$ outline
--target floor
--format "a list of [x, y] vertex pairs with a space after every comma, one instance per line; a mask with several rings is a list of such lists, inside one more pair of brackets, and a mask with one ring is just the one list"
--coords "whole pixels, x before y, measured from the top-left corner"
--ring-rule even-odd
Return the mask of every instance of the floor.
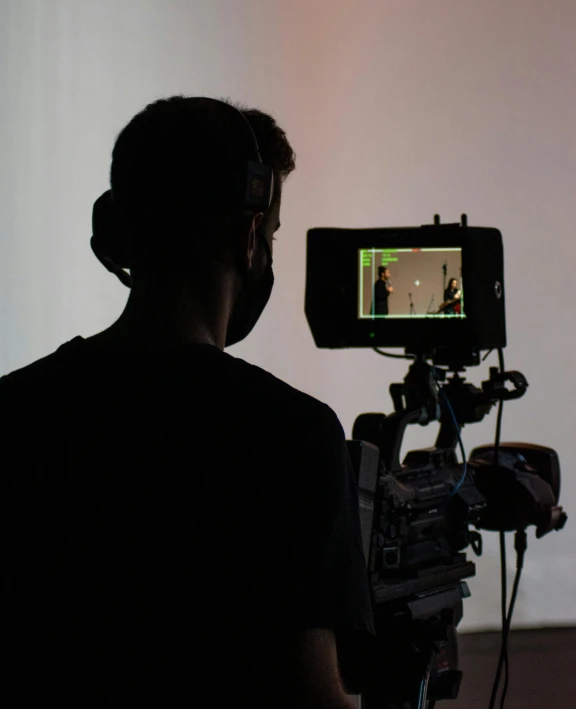
[[[509, 642], [509, 655], [510, 677], [505, 709], [576, 709], [576, 627], [564, 628], [512, 631]], [[500, 648], [500, 633], [473, 633], [459, 636], [461, 670], [464, 674], [458, 700], [442, 702], [436, 706], [455, 709], [488, 709], [491, 691]]]
[[[509, 641], [509, 658], [510, 674], [505, 709], [576, 709], [576, 627], [512, 631]], [[500, 633], [493, 632], [463, 634], [459, 636], [460, 668], [464, 674], [458, 698], [436, 703], [437, 709], [488, 709], [500, 648]], [[495, 709], [500, 709], [499, 694]]]

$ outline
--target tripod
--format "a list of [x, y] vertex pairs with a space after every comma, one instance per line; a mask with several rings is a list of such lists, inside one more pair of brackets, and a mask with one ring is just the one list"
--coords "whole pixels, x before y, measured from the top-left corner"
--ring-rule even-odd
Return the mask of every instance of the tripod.
[[412, 315], [416, 314], [412, 298], [412, 294], [410, 293], [408, 294], [410, 303], [410, 308], [409, 312], [411, 316]]
[[463, 564], [461, 568], [452, 570], [455, 582], [432, 584], [426, 591], [409, 595], [403, 598], [388, 601], [377, 608], [375, 615], [377, 633], [386, 638], [378, 663], [379, 671], [374, 667], [372, 686], [361, 696], [360, 709], [432, 709], [438, 700], [457, 698], [463, 672], [458, 669], [458, 648], [456, 628], [462, 617], [462, 599], [469, 596], [469, 590], [462, 577], [474, 575], [474, 564]]

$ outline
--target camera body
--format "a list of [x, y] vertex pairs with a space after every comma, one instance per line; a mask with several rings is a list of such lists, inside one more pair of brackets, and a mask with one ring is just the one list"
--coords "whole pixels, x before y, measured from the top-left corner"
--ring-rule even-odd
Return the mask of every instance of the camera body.
[[468, 475], [453, 500], [452, 495], [462, 474], [462, 465], [456, 461], [454, 451], [431, 448], [408, 453], [400, 469], [393, 472], [387, 469], [377, 445], [378, 429], [381, 435], [387, 418], [382, 414], [363, 414], [355, 421], [354, 440], [348, 442], [348, 448], [357, 476], [360, 506], [360, 518], [365, 557], [375, 606], [449, 584], [474, 575], [475, 568], [462, 551], [480, 536], [468, 526], [477, 522], [486, 505], [486, 500], [474, 483], [472, 476]]

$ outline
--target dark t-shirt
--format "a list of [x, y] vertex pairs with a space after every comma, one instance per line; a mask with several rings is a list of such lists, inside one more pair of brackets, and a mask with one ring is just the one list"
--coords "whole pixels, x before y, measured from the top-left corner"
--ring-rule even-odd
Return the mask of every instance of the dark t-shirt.
[[388, 315], [388, 303], [389, 293], [388, 289], [389, 285], [389, 281], [383, 281], [380, 279], [374, 283], [374, 310], [375, 314]]
[[4, 636], [10, 649], [6, 674], [21, 698], [9, 706], [26, 706], [28, 694], [37, 692], [46, 704], [58, 697], [62, 706], [132, 706], [152, 699], [178, 707], [209, 699], [228, 707], [254, 707], [266, 684], [269, 639], [295, 630], [326, 627], [335, 629], [342, 674], [350, 692], [360, 692], [364, 665], [372, 649], [373, 625], [360, 533], [357, 492], [340, 423], [330, 408], [260, 369], [208, 345], [184, 345], [156, 352], [106, 350], [78, 336], [49, 356], [0, 379], [0, 430], [5, 561]]
[[390, 282], [379, 279], [375, 284], [374, 288], [375, 294], [375, 299], [376, 303], [383, 302], [387, 302], [389, 295], [388, 287]]

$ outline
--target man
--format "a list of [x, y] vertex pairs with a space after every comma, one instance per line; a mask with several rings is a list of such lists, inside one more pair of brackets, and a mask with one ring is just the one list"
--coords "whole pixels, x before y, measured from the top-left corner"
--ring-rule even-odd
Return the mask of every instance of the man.
[[[327, 406], [222, 350], [248, 335], [266, 305], [273, 284], [273, 235], [280, 226], [281, 184], [294, 167], [294, 155], [284, 133], [269, 115], [202, 98], [173, 97], [149, 105], [120, 132], [112, 156], [111, 189], [95, 206], [93, 248], [100, 261], [132, 289], [125, 310], [114, 324], [90, 338], [75, 337], [49, 356], [0, 379], [0, 428], [4, 457], [7, 590], [9, 656], [3, 693], [13, 707], [57, 704], [62, 707], [205, 706], [208, 702], [233, 708], [350, 708], [349, 692], [360, 692], [373, 638], [373, 624], [360, 536], [357, 492], [340, 422]], [[274, 173], [272, 200], [261, 209], [246, 208], [245, 191], [262, 187], [246, 167], [260, 158]]]
[[374, 299], [373, 314], [380, 315], [389, 315], [388, 300], [390, 294], [394, 292], [394, 288], [390, 283], [390, 271], [387, 267], [381, 266], [378, 269], [378, 273], [379, 277], [374, 286]]

